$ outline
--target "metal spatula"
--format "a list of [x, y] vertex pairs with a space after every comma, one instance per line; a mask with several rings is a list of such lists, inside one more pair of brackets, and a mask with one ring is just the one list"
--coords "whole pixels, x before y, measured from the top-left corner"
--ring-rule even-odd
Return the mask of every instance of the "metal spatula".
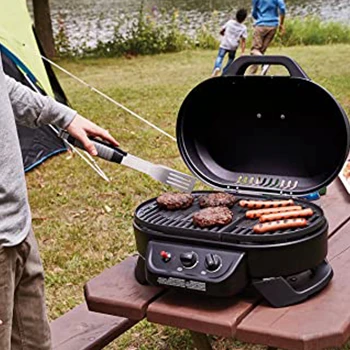
[[[141, 172], [147, 174], [156, 180], [171, 186], [183, 192], [190, 192], [193, 190], [196, 180], [196, 178], [164, 166], [151, 163], [128, 153], [118, 148], [111, 145], [95, 139], [92, 140], [100, 158], [126, 166]], [[65, 131], [61, 131], [58, 136], [66, 140], [71, 144], [79, 148], [84, 149], [83, 145], [76, 139], [71, 136]]]

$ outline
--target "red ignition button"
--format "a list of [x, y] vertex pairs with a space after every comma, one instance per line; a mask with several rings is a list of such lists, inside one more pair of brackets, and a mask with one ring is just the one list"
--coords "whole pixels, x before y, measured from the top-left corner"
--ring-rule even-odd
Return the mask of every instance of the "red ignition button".
[[171, 254], [170, 253], [165, 251], [161, 251], [160, 254], [162, 258], [163, 261], [166, 262], [170, 261], [171, 257]]

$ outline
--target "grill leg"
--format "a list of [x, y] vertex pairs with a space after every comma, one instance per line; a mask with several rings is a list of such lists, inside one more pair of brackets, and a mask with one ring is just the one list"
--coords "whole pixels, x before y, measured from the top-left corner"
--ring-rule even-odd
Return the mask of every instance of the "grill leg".
[[190, 332], [193, 342], [194, 345], [197, 350], [212, 350], [212, 348], [208, 338], [206, 334], [194, 332], [195, 331], [190, 331]]

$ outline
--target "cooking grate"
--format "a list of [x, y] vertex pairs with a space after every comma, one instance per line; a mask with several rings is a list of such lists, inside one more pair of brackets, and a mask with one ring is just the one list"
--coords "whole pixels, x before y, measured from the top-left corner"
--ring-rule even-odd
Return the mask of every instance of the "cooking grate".
[[253, 220], [245, 218], [245, 213], [247, 209], [240, 207], [237, 203], [242, 199], [262, 199], [261, 197], [247, 196], [236, 196], [236, 200], [234, 206], [230, 209], [233, 213], [233, 222], [223, 227], [201, 228], [194, 225], [192, 221], [192, 217], [194, 213], [200, 210], [198, 202], [199, 196], [210, 192], [197, 192], [192, 193], [195, 198], [193, 205], [190, 208], [183, 210], [170, 211], [159, 208], [156, 202], [156, 199], [152, 199], [142, 204], [136, 209], [135, 216], [135, 223], [139, 226], [148, 228], [165, 234], [176, 235], [195, 238], [201, 238], [218, 241], [225, 241], [241, 243], [269, 243], [293, 240], [307, 235], [312, 232], [320, 226], [324, 224], [324, 218], [322, 210], [310, 202], [299, 200], [295, 200], [296, 205], [300, 205], [304, 208], [308, 207], [314, 210], [314, 215], [308, 219], [308, 226], [301, 228], [294, 228], [261, 234], [256, 234], [253, 230], [253, 226], [259, 222], [258, 218]]

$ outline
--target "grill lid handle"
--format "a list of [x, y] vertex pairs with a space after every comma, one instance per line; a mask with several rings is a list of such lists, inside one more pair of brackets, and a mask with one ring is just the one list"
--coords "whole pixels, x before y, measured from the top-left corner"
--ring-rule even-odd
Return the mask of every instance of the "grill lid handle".
[[225, 76], [237, 76], [244, 75], [248, 67], [252, 65], [279, 65], [284, 66], [292, 77], [307, 79], [309, 80], [309, 78], [303, 70], [294, 60], [289, 57], [285, 56], [268, 56], [270, 55], [262, 56], [254, 56], [242, 56], [238, 58], [231, 64], [226, 73]]

